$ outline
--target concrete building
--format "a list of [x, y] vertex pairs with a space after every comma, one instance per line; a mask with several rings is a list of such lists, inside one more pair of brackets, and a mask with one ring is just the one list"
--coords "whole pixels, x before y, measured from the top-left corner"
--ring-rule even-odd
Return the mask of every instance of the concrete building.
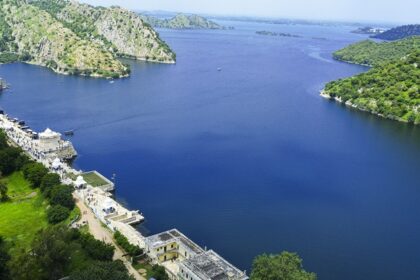
[[61, 159], [70, 159], [76, 156], [77, 154], [71, 142], [63, 140], [60, 133], [52, 131], [51, 129], [47, 128], [45, 131], [38, 134], [38, 145], [39, 152], [46, 154], [46, 156], [50, 155], [54, 157], [57, 157]]
[[204, 252], [189, 259], [185, 260], [179, 263], [178, 279], [181, 280], [247, 280], [248, 278], [245, 272], [241, 271], [228, 262], [219, 255], [212, 250]]
[[171, 280], [248, 280], [246, 274], [238, 269], [211, 250], [207, 251], [203, 249], [183, 234], [176, 229], [174, 229], [154, 235], [145, 238], [145, 247], [147, 255], [151, 258], [152, 262], [164, 266]]

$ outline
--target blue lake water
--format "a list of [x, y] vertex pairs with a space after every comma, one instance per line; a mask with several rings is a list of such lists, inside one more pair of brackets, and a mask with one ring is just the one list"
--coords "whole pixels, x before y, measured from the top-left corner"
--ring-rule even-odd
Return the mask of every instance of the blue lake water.
[[[420, 129], [358, 112], [320, 98], [318, 92], [326, 82], [365, 71], [364, 67], [333, 61], [330, 55], [333, 51], [366, 37], [349, 33], [352, 27], [334, 26], [275, 25], [228, 21], [236, 30], [214, 31], [161, 31], [161, 35], [177, 53], [178, 63], [170, 66], [132, 61], [132, 76], [112, 84], [105, 80], [57, 75], [44, 68], [22, 64], [0, 66], [0, 75], [12, 84], [12, 90], [0, 95], [0, 104], [9, 114], [25, 120], [38, 131], [48, 127], [60, 131], [76, 129], [72, 140], [79, 154], [75, 166], [84, 170], [95, 169], [110, 177], [113, 173], [117, 174], [117, 198], [132, 208], [140, 209], [148, 219], [140, 229], [146, 233], [154, 233], [176, 227], [201, 245], [215, 250], [242, 269], [249, 270], [254, 256], [263, 252], [274, 253], [286, 250], [298, 252], [303, 258], [305, 267], [319, 275], [319, 279], [342, 280], [367, 279], [371, 280], [420, 279]], [[257, 29], [296, 34], [303, 38], [289, 38], [255, 35]]]

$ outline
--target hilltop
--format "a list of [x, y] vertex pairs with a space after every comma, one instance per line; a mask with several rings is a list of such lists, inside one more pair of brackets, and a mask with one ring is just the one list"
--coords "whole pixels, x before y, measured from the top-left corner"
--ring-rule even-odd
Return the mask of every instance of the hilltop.
[[420, 48], [420, 36], [416, 36], [397, 41], [379, 43], [369, 40], [362, 41], [348, 46], [340, 50], [336, 51], [333, 55], [334, 58], [338, 60], [364, 65], [373, 66], [378, 65], [382, 63], [400, 58], [415, 50]]
[[20, 61], [48, 67], [57, 73], [82, 75], [86, 76], [114, 78], [128, 76], [130, 70], [128, 66], [120, 62], [116, 57], [127, 57], [144, 60], [167, 63], [175, 63], [175, 55], [152, 28], [141, 20], [136, 14], [118, 7], [104, 8], [81, 4], [74, 1], [60, 0], [44, 0], [34, 1], [12, 0], [3, 0], [0, 4], [0, 25], [1, 29], [0, 50], [0, 63]]
[[380, 39], [384, 40], [388, 40], [392, 41], [401, 39], [412, 36], [420, 35], [420, 24], [415, 24], [411, 25], [407, 25], [396, 27], [382, 33], [372, 36], [372, 38]]
[[193, 15], [179, 14], [169, 19], [162, 19], [152, 16], [143, 14], [139, 16], [144, 20], [144, 21], [148, 23], [152, 26], [157, 28], [178, 29], [226, 29], [222, 26], [213, 21], [207, 19], [203, 17], [197, 15]]

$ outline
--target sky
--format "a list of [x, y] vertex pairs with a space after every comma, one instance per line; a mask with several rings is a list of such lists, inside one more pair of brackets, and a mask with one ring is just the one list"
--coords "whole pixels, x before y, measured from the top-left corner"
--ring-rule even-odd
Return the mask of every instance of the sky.
[[339, 20], [348, 21], [369, 22], [420, 23], [420, 0], [80, 0], [86, 3], [105, 6], [118, 5], [132, 10], [155, 11], [159, 10], [166, 11], [221, 15], [240, 16], [248, 16], [271, 17], [305, 19]]

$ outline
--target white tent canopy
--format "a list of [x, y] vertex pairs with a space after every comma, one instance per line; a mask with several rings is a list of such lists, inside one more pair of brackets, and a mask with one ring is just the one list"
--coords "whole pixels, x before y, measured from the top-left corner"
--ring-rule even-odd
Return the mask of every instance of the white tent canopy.
[[87, 183], [82, 176], [78, 176], [75, 182], [75, 183], [77, 187], [81, 187], [87, 184]]
[[52, 163], [52, 165], [51, 165], [53, 169], [59, 169], [61, 166], [61, 162], [59, 158], [55, 158]]
[[108, 209], [115, 208], [115, 203], [111, 198], [107, 197], [104, 201], [103, 203], [103, 207], [104, 209]]

